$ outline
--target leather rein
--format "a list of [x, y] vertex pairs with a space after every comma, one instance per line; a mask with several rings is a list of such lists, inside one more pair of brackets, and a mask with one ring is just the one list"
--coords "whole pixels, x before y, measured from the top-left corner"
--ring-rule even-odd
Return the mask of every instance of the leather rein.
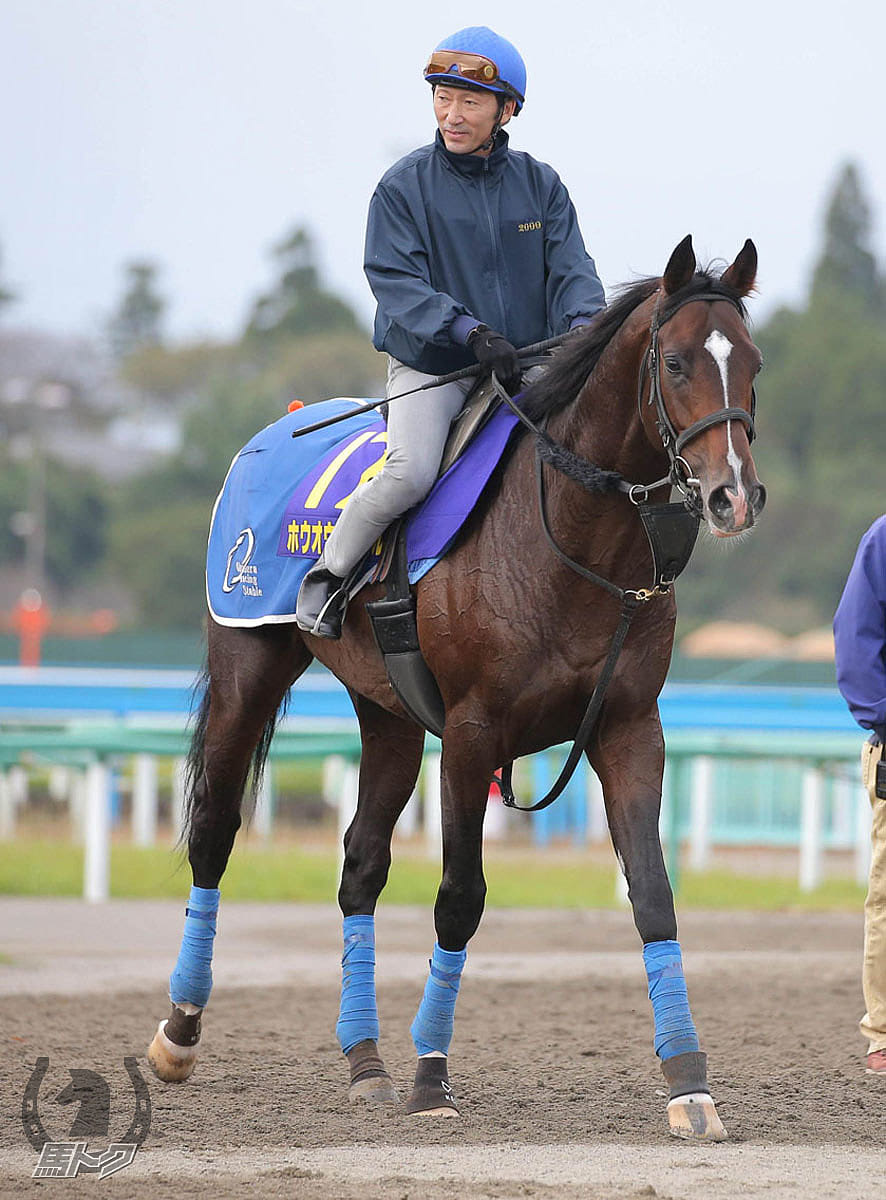
[[[653, 580], [649, 588], [624, 589], [573, 560], [557, 543], [548, 520], [543, 471], [543, 447], [552, 447], [562, 452], [551, 464], [587, 488], [587, 477], [580, 469], [594, 466], [561, 447], [520, 409], [494, 375], [491, 380], [500, 399], [536, 437], [536, 474], [540, 516], [546, 540], [557, 557], [572, 571], [619, 598], [622, 611], [600, 675], [590, 697], [565, 764], [548, 793], [534, 805], [518, 805], [513, 788], [513, 762], [502, 767], [499, 783], [503, 805], [525, 812], [536, 812], [551, 805], [566, 787], [588, 745], [631, 624], [638, 609], [657, 596], [667, 595], [689, 560], [695, 543], [702, 512], [699, 480], [695, 478], [681, 452], [689, 442], [715, 425], [737, 419], [746, 426], [749, 442], [755, 437], [756, 393], [752, 390], [752, 411], [728, 406], [706, 415], [679, 432], [667, 412], [660, 379], [659, 331], [681, 308], [690, 303], [725, 301], [741, 312], [740, 303], [719, 292], [706, 292], [684, 298], [661, 317], [660, 299], [654, 311], [650, 328], [650, 343], [641, 363], [638, 381], [638, 410], [641, 414], [647, 377], [649, 381], [648, 405], [656, 405], [656, 427], [669, 461], [668, 474], [651, 483], [632, 483], [614, 475], [613, 487], [626, 494], [636, 507], [648, 539], [653, 561]], [[649, 493], [670, 484], [683, 496], [677, 503], [649, 504]]]

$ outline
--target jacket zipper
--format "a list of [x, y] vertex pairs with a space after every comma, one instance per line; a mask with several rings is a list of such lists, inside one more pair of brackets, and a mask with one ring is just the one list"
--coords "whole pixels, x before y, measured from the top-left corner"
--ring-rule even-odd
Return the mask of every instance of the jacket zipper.
[[499, 303], [500, 321], [496, 328], [501, 329], [506, 325], [506, 319], [504, 299], [499, 271], [499, 265], [501, 258], [490, 206], [487, 187], [489, 172], [489, 162], [488, 158], [483, 161], [482, 180], [482, 195], [493, 252], [495, 288]]

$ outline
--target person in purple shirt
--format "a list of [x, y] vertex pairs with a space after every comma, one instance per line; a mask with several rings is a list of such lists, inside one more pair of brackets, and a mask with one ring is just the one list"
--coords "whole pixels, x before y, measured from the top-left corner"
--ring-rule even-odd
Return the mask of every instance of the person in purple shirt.
[[864, 960], [862, 979], [866, 1011], [859, 1028], [869, 1044], [866, 1062], [866, 1072], [886, 1077], [886, 758], [883, 751], [886, 744], [886, 514], [873, 523], [861, 539], [834, 620], [835, 655], [838, 686], [857, 723], [872, 732], [862, 749], [862, 777], [872, 805], [872, 854], [865, 910]]

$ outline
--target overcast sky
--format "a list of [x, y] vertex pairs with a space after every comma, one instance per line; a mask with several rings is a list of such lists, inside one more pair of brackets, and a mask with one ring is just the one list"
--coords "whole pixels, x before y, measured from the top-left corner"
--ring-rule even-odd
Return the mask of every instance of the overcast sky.
[[4, 280], [21, 295], [3, 323], [72, 332], [97, 330], [118, 297], [123, 261], [144, 256], [160, 263], [172, 337], [229, 336], [238, 331], [251, 300], [271, 280], [267, 249], [297, 222], [315, 232], [326, 277], [369, 321], [373, 303], [361, 270], [366, 205], [376, 181], [392, 161], [434, 134], [429, 89], [420, 74], [428, 53], [443, 36], [469, 24], [486, 23], [518, 45], [529, 67], [526, 109], [509, 127], [513, 145], [553, 164], [571, 192], [588, 247], [606, 285], [661, 271], [674, 244], [691, 231], [700, 257], [732, 257], [750, 235], [760, 251], [758, 320], [779, 303], [801, 300], [819, 243], [824, 200], [842, 162], [858, 162], [875, 210], [877, 251], [886, 259], [886, 138], [883, 131], [886, 4], [872, 0], [735, 0], [634, 0], [630, 3], [512, 0], [425, 6], [413, 0], [337, 0], [0, 0], [0, 235]]

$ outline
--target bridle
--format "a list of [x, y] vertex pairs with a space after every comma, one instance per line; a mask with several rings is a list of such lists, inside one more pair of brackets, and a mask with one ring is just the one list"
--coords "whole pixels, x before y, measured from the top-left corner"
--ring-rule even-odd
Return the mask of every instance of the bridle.
[[[752, 388], [751, 411], [736, 407], [723, 407], [703, 416], [681, 431], [676, 429], [667, 410], [661, 386], [660, 369], [659, 332], [682, 308], [690, 303], [726, 301], [743, 317], [740, 302], [727, 294], [712, 291], [698, 293], [684, 297], [662, 316], [660, 297], [653, 313], [649, 332], [650, 342], [639, 369], [637, 393], [638, 413], [641, 419], [647, 378], [650, 384], [646, 405], [654, 405], [656, 410], [656, 427], [669, 462], [668, 474], [650, 483], [631, 482], [613, 472], [604, 472], [611, 479], [613, 488], [626, 494], [635, 506], [647, 503], [651, 493], [670, 484], [682, 495], [684, 505], [693, 513], [700, 516], [702, 512], [699, 480], [693, 476], [690, 465], [681, 453], [689, 442], [716, 425], [736, 419], [746, 426], [749, 443], [755, 439], [756, 390]], [[539, 447], [556, 445], [557, 455], [556, 468], [587, 488], [586, 461], [553, 441], [542, 424], [538, 425], [525, 414], [493, 373], [491, 383], [499, 398], [536, 437]]]
[[[696, 301], [727, 301], [744, 317], [738, 300], [712, 290], [684, 297], [662, 317], [659, 296], [650, 325], [650, 343], [640, 366], [638, 382], [638, 412], [642, 421], [642, 406], [647, 376], [650, 384], [647, 405], [656, 405], [656, 426], [669, 462], [669, 474], [650, 484], [631, 483], [610, 472], [611, 486], [626, 494], [636, 507], [650, 545], [654, 576], [651, 588], [622, 588], [569, 557], [556, 542], [548, 521], [542, 464], [545, 447], [554, 445], [550, 435], [522, 413], [493, 373], [492, 380], [498, 396], [537, 437], [535, 462], [541, 522], [546, 541], [558, 559], [578, 575], [620, 599], [622, 612], [606, 657], [563, 768], [546, 795], [533, 805], [518, 805], [513, 789], [513, 763], [504, 764], [498, 780], [504, 806], [531, 812], [548, 807], [562, 793], [590, 741], [631, 624], [638, 609], [657, 597], [667, 595], [692, 554], [702, 511], [699, 483], [681, 452], [688, 443], [708, 429], [735, 419], [745, 424], [750, 442], [755, 436], [756, 395], [752, 388], [752, 411], [728, 406], [706, 415], [678, 433], [665, 406], [660, 377], [659, 331], [683, 306]], [[559, 455], [552, 465], [586, 487], [592, 465], [558, 445]], [[680, 503], [649, 504], [649, 493], [672, 484], [684, 497]]]
[[647, 404], [656, 408], [656, 427], [669, 460], [669, 475], [649, 485], [629, 485], [627, 490], [632, 500], [644, 499], [656, 488], [669, 482], [679, 491], [690, 508], [700, 512], [699, 483], [682, 453], [687, 444], [705, 431], [721, 423], [737, 420], [745, 425], [749, 443], [755, 438], [756, 391], [752, 388], [751, 411], [736, 407], [723, 407], [700, 418], [682, 431], [677, 431], [667, 410], [661, 386], [661, 357], [659, 347], [660, 329], [671, 320], [682, 307], [698, 301], [712, 302], [723, 301], [730, 304], [743, 316], [739, 302], [726, 294], [715, 292], [705, 292], [685, 297], [661, 317], [661, 296], [656, 304], [650, 327], [650, 343], [641, 363], [638, 379], [638, 412], [642, 418], [643, 398], [647, 377], [649, 381]]

